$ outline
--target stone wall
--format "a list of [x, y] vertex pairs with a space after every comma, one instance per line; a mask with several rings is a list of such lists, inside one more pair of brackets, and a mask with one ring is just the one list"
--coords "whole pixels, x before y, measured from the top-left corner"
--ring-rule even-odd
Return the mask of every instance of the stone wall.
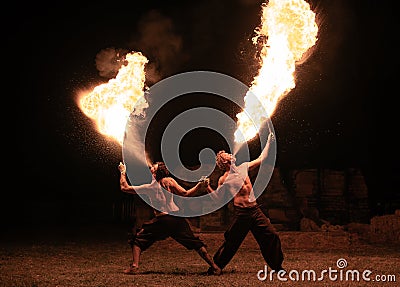
[[282, 171], [278, 168], [275, 168], [268, 186], [258, 199], [274, 224], [278, 230], [301, 230], [300, 223], [302, 218], [307, 218], [315, 222], [317, 226], [330, 225], [343, 225], [352, 222], [365, 223], [369, 222], [368, 191], [364, 178], [360, 170], [355, 168], [351, 168], [343, 170], [321, 169], [309, 169]]
[[258, 197], [258, 202], [261, 203], [265, 213], [270, 217], [272, 223], [280, 230], [294, 230], [298, 229], [298, 225], [301, 215], [297, 207], [296, 201], [295, 197], [288, 186], [283, 183], [281, 172], [279, 168], [275, 168], [268, 185], [265, 191]]
[[320, 226], [327, 221], [335, 225], [342, 225], [351, 222], [359, 222], [363, 223], [368, 222], [369, 209], [368, 204], [368, 190], [364, 178], [359, 170], [351, 168], [344, 170], [317, 169], [297, 170], [292, 172], [292, 176], [295, 196], [298, 208], [303, 217], [309, 218], [315, 221]]
[[376, 216], [371, 219], [370, 228], [370, 234], [369, 238], [371, 242], [389, 242], [400, 243], [400, 210], [396, 210], [395, 214], [379, 216]]

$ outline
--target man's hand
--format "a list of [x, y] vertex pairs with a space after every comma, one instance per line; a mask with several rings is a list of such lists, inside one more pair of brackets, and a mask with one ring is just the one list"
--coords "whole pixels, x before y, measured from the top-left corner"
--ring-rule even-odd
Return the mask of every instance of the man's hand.
[[121, 161], [118, 166], [118, 168], [121, 174], [124, 173], [126, 173], [126, 168], [125, 163], [124, 165]]
[[206, 193], [207, 191], [207, 187], [209, 186], [210, 180], [210, 179], [205, 176], [202, 176], [197, 184], [198, 188], [198, 191], [202, 193]]
[[202, 176], [199, 181], [200, 184], [201, 182], [202, 187], [207, 187], [209, 185], [210, 181], [209, 177], [208, 179], [207, 176]]
[[275, 136], [271, 131], [268, 136], [268, 141], [272, 141], [271, 142], [276, 140]]

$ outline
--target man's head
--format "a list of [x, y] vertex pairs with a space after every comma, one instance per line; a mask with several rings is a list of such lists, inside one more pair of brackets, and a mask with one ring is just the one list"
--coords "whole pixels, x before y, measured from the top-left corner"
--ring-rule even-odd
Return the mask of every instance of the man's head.
[[164, 162], [156, 162], [150, 166], [150, 170], [153, 175], [157, 181], [161, 180], [163, 178], [168, 177], [170, 173], [169, 172]]
[[230, 168], [231, 164], [234, 164], [236, 159], [235, 156], [223, 150], [222, 150], [218, 152], [216, 156], [216, 163], [219, 168], [223, 170], [226, 170]]

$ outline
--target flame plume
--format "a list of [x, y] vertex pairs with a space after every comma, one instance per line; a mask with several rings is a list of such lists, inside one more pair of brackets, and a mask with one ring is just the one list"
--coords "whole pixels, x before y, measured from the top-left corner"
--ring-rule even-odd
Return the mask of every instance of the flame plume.
[[96, 86], [91, 92], [85, 93], [80, 95], [79, 106], [86, 116], [92, 119], [96, 124], [99, 132], [116, 140], [122, 147], [126, 123], [133, 110], [135, 114], [141, 114], [148, 105], [144, 98], [145, 78], [145, 73], [144, 71], [145, 65], [148, 61], [146, 57], [140, 52], [133, 52], [126, 55], [125, 60], [126, 64], [121, 66], [116, 77], [103, 84]]
[[244, 99], [245, 103], [245, 107], [243, 111], [237, 114], [238, 121], [235, 136], [235, 142], [244, 142], [249, 140], [256, 136], [262, 123], [271, 116], [275, 109], [279, 100], [290, 92], [295, 86], [295, 71], [296, 63], [301, 60], [310, 47], [314, 46], [317, 40], [318, 27], [315, 20], [315, 13], [310, 9], [310, 5], [303, 0], [270, 0], [268, 4], [264, 3], [262, 9], [261, 25], [255, 31], [257, 35], [253, 39], [253, 44], [257, 44], [260, 39], [264, 39], [260, 53], [260, 68], [258, 74], [254, 79]]

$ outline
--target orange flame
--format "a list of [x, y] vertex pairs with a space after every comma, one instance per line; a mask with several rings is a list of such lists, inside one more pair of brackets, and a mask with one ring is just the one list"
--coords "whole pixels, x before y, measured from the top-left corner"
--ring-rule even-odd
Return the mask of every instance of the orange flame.
[[245, 103], [245, 107], [243, 111], [237, 114], [238, 121], [235, 136], [235, 142], [244, 142], [251, 139], [256, 136], [262, 123], [271, 116], [275, 109], [279, 100], [290, 92], [295, 86], [295, 71], [296, 63], [301, 60], [306, 52], [316, 43], [317, 39], [318, 27], [315, 20], [315, 14], [310, 8], [309, 4], [303, 0], [270, 0], [268, 4], [264, 3], [262, 9], [261, 25], [254, 31], [258, 34], [252, 39], [255, 45], [261, 36], [265, 38], [260, 54], [260, 61], [261, 67], [244, 99]]
[[145, 78], [145, 74], [144, 69], [145, 65], [148, 61], [146, 57], [139, 52], [135, 52], [125, 55], [126, 65], [121, 66], [116, 77], [112, 79], [107, 83], [96, 86], [91, 92], [80, 95], [79, 106], [84, 113], [96, 123], [99, 132], [116, 140], [122, 146], [125, 130], [125, 126], [130, 114], [133, 112], [140, 115], [148, 105], [144, 98]]

